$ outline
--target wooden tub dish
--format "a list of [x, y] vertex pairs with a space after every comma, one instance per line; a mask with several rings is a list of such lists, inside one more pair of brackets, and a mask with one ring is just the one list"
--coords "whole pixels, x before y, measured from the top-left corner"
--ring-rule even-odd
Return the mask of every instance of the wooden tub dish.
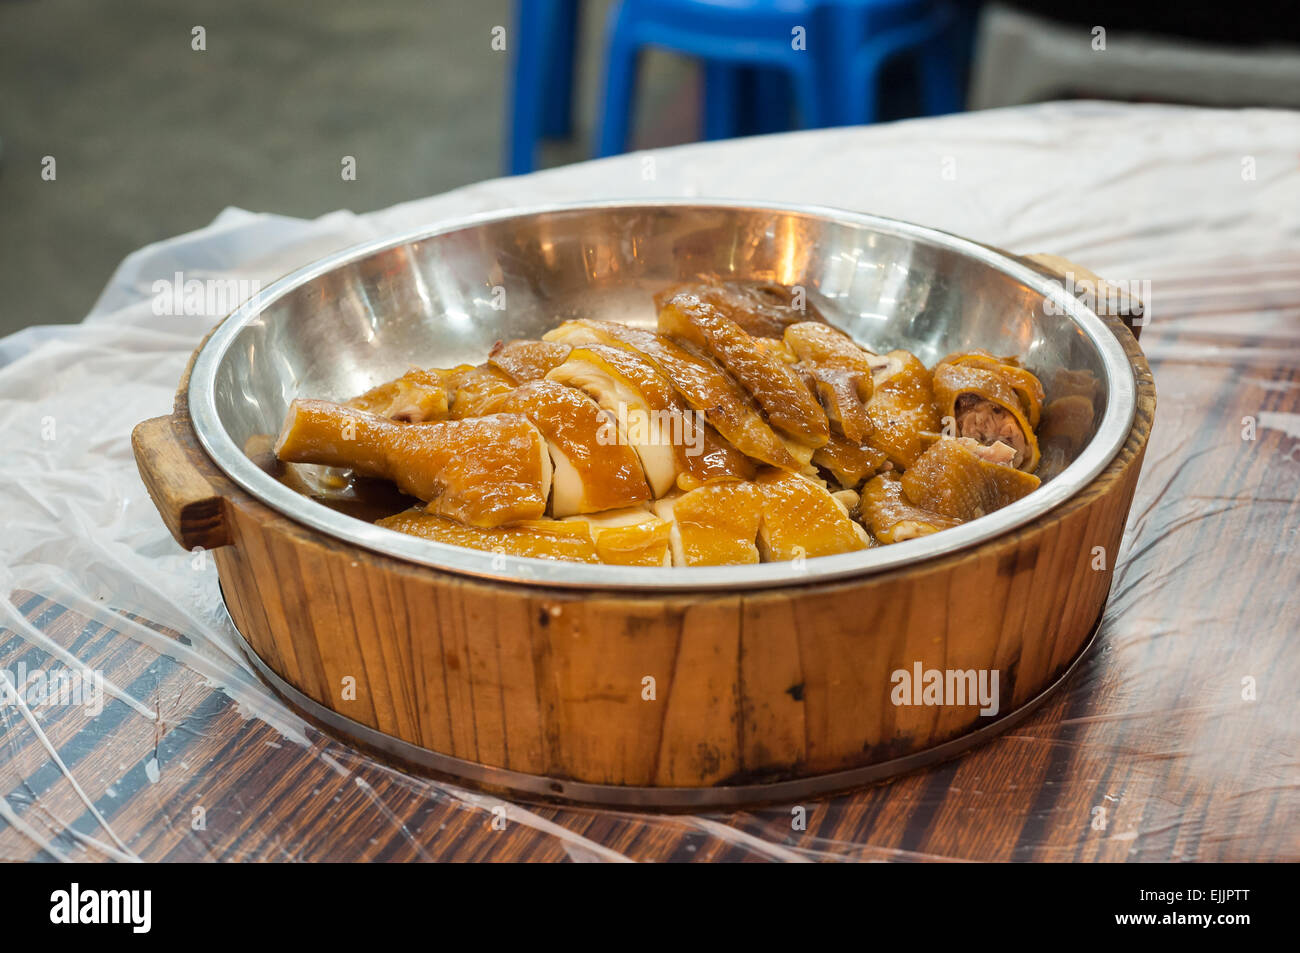
[[[835, 211], [667, 203], [653, 206], [573, 207], [475, 220], [348, 252], [287, 277], [231, 316], [197, 351], [169, 416], [140, 423], [132, 437], [140, 472], [167, 525], [183, 547], [212, 549], [228, 609], [258, 668], [287, 699], [334, 731], [403, 764], [498, 791], [559, 800], [677, 809], [789, 799], [840, 789], [950, 754], [1022, 717], [1081, 655], [1102, 614], [1154, 411], [1154, 385], [1135, 338], [1121, 316], [1097, 315], [1050, 284], [1048, 268], [918, 227]], [[702, 272], [806, 284], [830, 318], [870, 347], [908, 346], [929, 363], [962, 345], [1022, 355], [1052, 391], [1050, 371], [1090, 374], [1099, 384], [1097, 430], [1072, 463], [1028, 498], [965, 526], [896, 546], [793, 564], [702, 570], [635, 570], [633, 577], [518, 558], [494, 567], [488, 555], [397, 536], [298, 497], [279, 496], [231, 453], [256, 432], [272, 432], [293, 396], [346, 397], [415, 363], [447, 365], [484, 354], [495, 338], [534, 336], [563, 318], [596, 310], [632, 321], [648, 318], [654, 289]], [[901, 676], [919, 671], [998, 673], [997, 712], [980, 714], [981, 703], [898, 704]]]

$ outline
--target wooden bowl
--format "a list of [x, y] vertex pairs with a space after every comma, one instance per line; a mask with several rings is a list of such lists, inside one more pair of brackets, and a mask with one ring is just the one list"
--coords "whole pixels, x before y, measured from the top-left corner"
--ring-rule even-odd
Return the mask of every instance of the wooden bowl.
[[[835, 211], [667, 203], [655, 206], [579, 207], [473, 220], [345, 253], [284, 279], [236, 312], [195, 353], [171, 415], [142, 422], [132, 436], [140, 472], [164, 520], [183, 547], [212, 549], [228, 609], [258, 668], [284, 697], [339, 734], [405, 765], [516, 795], [628, 806], [684, 808], [781, 800], [838, 790], [951, 754], [1021, 718], [1081, 655], [1101, 616], [1154, 412], [1154, 385], [1128, 321], [1091, 311], [1044, 277], [1073, 265], [1019, 259], [931, 230]], [[299, 497], [291, 504], [269, 492], [220, 447], [274, 427], [294, 396], [343, 397], [416, 363], [444, 365], [483, 355], [494, 338], [530, 335], [608, 301], [625, 321], [647, 320], [656, 287], [703, 272], [806, 284], [830, 318], [871, 347], [909, 346], [928, 362], [963, 345], [1025, 355], [1035, 372], [1091, 368], [1107, 404], [1092, 438], [1066, 470], [1013, 507], [934, 537], [847, 556], [713, 571], [661, 570], [663, 581], [527, 560], [489, 566], [482, 555], [383, 532]], [[907, 682], [932, 671], [997, 675], [996, 708], [950, 694], [934, 704]], [[345, 345], [327, 360], [318, 338], [342, 327]], [[513, 303], [502, 314], [493, 307], [500, 288]]]

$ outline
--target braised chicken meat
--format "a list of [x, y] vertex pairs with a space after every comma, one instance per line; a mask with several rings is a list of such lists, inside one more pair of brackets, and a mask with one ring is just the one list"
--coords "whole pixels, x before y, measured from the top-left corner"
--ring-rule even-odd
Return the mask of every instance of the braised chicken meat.
[[509, 556], [629, 566], [720, 566], [816, 558], [902, 542], [958, 526], [1013, 503], [1040, 486], [1040, 461], [1054, 472], [1085, 443], [1095, 416], [1090, 393], [1074, 385], [1047, 402], [1041, 381], [1017, 360], [976, 349], [948, 355], [931, 369], [906, 349], [875, 353], [832, 324], [797, 289], [771, 284], [699, 281], [666, 289], [655, 297], [658, 321], [653, 329], [583, 318], [561, 322], [539, 340], [499, 341], [481, 364], [411, 370], [343, 402], [295, 399], [272, 449], [276, 472], [290, 485], [319, 497], [350, 480], [391, 482], [398, 505], [375, 521], [381, 527], [441, 543]]

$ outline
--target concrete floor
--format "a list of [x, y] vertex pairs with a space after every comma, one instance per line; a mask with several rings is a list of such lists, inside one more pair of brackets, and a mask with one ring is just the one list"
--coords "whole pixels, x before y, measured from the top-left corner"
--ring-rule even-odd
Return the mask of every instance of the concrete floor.
[[[31, 324], [76, 322], [85, 315], [121, 258], [142, 245], [203, 226], [228, 205], [311, 218], [339, 208], [367, 211], [500, 175], [509, 55], [490, 50], [491, 27], [510, 24], [510, 0], [275, 0], [134, 0], [106, 3], [77, 0], [0, 0], [0, 320], [0, 336]], [[695, 70], [678, 59], [652, 54], [644, 65], [638, 145], [666, 145], [695, 137]], [[576, 142], [547, 147], [547, 164], [586, 158], [597, 93], [601, 36], [609, 0], [589, 0], [580, 61]], [[342, 155], [357, 157], [357, 180], [344, 182], [340, 174]], [[197, 24], [206, 29], [206, 52], [191, 50], [191, 30]], [[55, 156], [57, 179], [42, 180], [42, 160]]]

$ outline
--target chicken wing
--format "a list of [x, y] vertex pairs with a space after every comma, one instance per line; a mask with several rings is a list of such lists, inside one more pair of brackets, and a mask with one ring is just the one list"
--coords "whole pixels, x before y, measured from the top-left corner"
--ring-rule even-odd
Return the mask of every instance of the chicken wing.
[[491, 400], [512, 390], [517, 386], [513, 379], [502, 371], [488, 364], [476, 365], [463, 365], [441, 372], [450, 396], [449, 415], [451, 419], [465, 419], [483, 415]]
[[872, 427], [866, 406], [874, 391], [873, 372], [887, 363], [884, 359], [860, 347], [849, 337], [828, 324], [802, 321], [787, 328], [784, 337], [785, 346], [799, 359], [800, 366], [809, 377], [834, 430], [859, 444], [869, 436]]

